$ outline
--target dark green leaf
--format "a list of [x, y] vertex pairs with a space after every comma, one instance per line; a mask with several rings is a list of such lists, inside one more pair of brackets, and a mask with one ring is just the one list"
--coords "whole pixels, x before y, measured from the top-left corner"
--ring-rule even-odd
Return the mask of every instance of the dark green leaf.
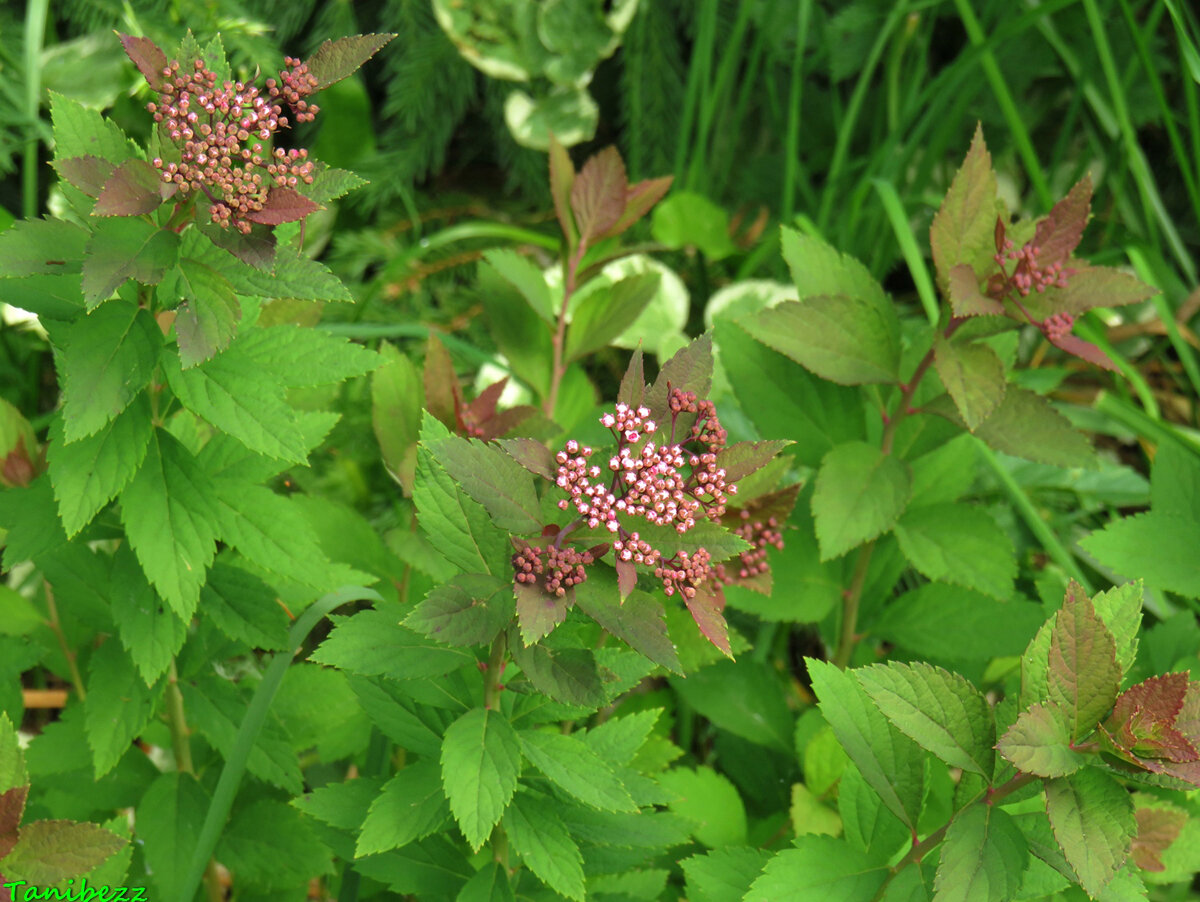
[[166, 671], [187, 638], [188, 624], [166, 605], [146, 580], [133, 553], [125, 546], [117, 550], [113, 560], [114, 575], [110, 592], [113, 619], [117, 626], [121, 642], [129, 653], [145, 684], [149, 687]]
[[546, 278], [541, 269], [526, 257], [514, 251], [506, 249], [492, 249], [484, 253], [484, 259], [507, 281], [518, 291], [536, 314], [552, 327], [557, 324], [558, 311], [555, 307]]
[[446, 674], [474, 660], [472, 656], [460, 651], [439, 646], [401, 625], [393, 610], [363, 610], [341, 621], [311, 656], [311, 660], [367, 676], [381, 675], [396, 679], [411, 679]]
[[523, 793], [516, 797], [504, 816], [504, 828], [512, 848], [519, 853], [527, 867], [543, 882], [562, 895], [582, 902], [586, 896], [582, 857], [575, 841], [558, 816], [553, 805], [547, 800]]
[[274, 799], [259, 799], [238, 810], [222, 833], [216, 854], [241, 881], [268, 889], [289, 888], [319, 875], [331, 872], [333, 867], [330, 851], [318, 838], [309, 821], [300, 811]]
[[78, 226], [61, 220], [34, 219], [18, 221], [0, 234], [0, 272], [4, 279], [36, 275], [61, 275], [81, 272], [89, 233]]
[[662, 604], [652, 595], [635, 589], [622, 601], [616, 582], [615, 573], [601, 566], [594, 566], [586, 581], [575, 588], [576, 603], [580, 609], [608, 631], [654, 662], [682, 675], [682, 671], [676, 650], [667, 633]]
[[414, 608], [404, 621], [406, 627], [444, 644], [456, 646], [479, 646], [489, 644], [510, 622], [514, 614], [514, 597], [511, 587], [491, 577], [478, 574], [461, 574], [445, 584], [437, 586]]
[[85, 705], [85, 722], [96, 778], [102, 777], [114, 767], [149, 723], [164, 687], [148, 688], [136, 672], [132, 661], [117, 642], [108, 641], [92, 654], [89, 664], [89, 675]]
[[695, 855], [680, 862], [687, 880], [688, 899], [692, 902], [741, 902], [751, 885], [771, 858], [771, 853], [747, 846], [715, 849], [703, 855]]
[[537, 731], [523, 731], [519, 734], [525, 757], [557, 786], [584, 803], [601, 810], [612, 811], [637, 811], [637, 806], [614, 770], [580, 738], [560, 733]]
[[[173, 285], [178, 303], [175, 326], [183, 367], [188, 368], [211, 358], [230, 344], [236, 334], [241, 312], [241, 306], [228, 280], [206, 265], [184, 258], [179, 263]], [[161, 298], [171, 282], [168, 276], [159, 292]]]
[[361, 857], [404, 846], [440, 829], [449, 816], [449, 807], [441, 785], [441, 777], [436, 760], [423, 760], [401, 770], [387, 782], [371, 803], [356, 844], [355, 857]]
[[603, 682], [594, 655], [587, 649], [552, 650], [540, 644], [527, 648], [510, 638], [510, 648], [514, 661], [534, 688], [560, 703], [599, 709], [607, 700]]
[[430, 450], [438, 462], [469, 496], [486, 508], [497, 526], [516, 534], [540, 533], [542, 526], [540, 506], [531, 475], [510, 456], [498, 447], [450, 435], [440, 440], [423, 439], [422, 444]]
[[[672, 678], [672, 685], [682, 698], [716, 726], [759, 745], [785, 751], [791, 749], [793, 725], [783, 686], [771, 668], [764, 664], [747, 660], [738, 662], [720, 661], [689, 675], [686, 679]], [[752, 707], [747, 705], [747, 699], [755, 699]]]
[[147, 789], [136, 809], [136, 828], [138, 840], [142, 844], [146, 865], [153, 869], [155, 883], [165, 898], [179, 898], [183, 890], [183, 883], [209, 802], [207, 794], [194, 777], [185, 773], [173, 772], [160, 775]]
[[169, 267], [175, 262], [180, 238], [175, 232], [163, 229], [143, 219], [118, 217], [99, 220], [88, 243], [82, 270], [84, 299], [90, 310], [107, 300], [129, 278], [144, 284], [155, 284], [161, 280]]
[[986, 511], [972, 505], [952, 503], [921, 506], [906, 512], [895, 525], [896, 538], [905, 557], [925, 576], [973, 589], [1000, 600], [1011, 597], [1017, 567], [1011, 541]]
[[252, 647], [270, 650], [283, 650], [287, 645], [288, 616], [272, 589], [258, 577], [243, 569], [219, 561], [211, 568], [208, 581], [201, 593], [204, 614], [227, 636]]

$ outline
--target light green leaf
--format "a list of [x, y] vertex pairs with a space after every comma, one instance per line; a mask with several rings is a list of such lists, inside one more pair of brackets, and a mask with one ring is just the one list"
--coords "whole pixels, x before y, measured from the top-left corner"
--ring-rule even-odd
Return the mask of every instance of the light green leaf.
[[794, 783], [791, 788], [791, 799], [789, 809], [789, 815], [795, 835], [813, 834], [841, 836], [843, 827], [842, 820], [838, 812], [820, 801], [816, 793], [804, 783]]
[[189, 259], [182, 259], [173, 273], [174, 277], [168, 276], [159, 290], [159, 296], [177, 304], [175, 326], [183, 368], [187, 368], [209, 359], [228, 346], [236, 334], [242, 308], [228, 280], [208, 266]]
[[1075, 772], [1088, 763], [1089, 757], [1072, 748], [1071, 723], [1070, 715], [1053, 702], [1038, 703], [1020, 714], [1015, 722], [1000, 740], [997, 747], [1001, 754], [1021, 771], [1044, 777], [1061, 777]]
[[994, 762], [995, 726], [992, 712], [985, 698], [963, 677], [921, 662], [909, 664], [892, 662], [863, 668], [855, 672], [859, 682], [887, 718], [899, 729], [929, 751], [952, 766], [977, 773], [990, 780]]
[[543, 525], [540, 506], [531, 474], [500, 448], [490, 444], [450, 435], [436, 442], [422, 438], [422, 444], [430, 450], [438, 462], [469, 496], [486, 508], [496, 525], [515, 534], [539, 533]]
[[86, 155], [92, 155], [103, 159], [116, 166], [128, 159], [142, 155], [139, 147], [130, 140], [113, 120], [73, 99], [52, 91], [50, 95], [51, 117], [54, 141], [55, 159], [60, 160]]
[[1047, 686], [1049, 700], [1059, 706], [1067, 717], [1072, 739], [1077, 740], [1088, 734], [1112, 707], [1119, 693], [1122, 674], [1115, 657], [1115, 640], [1098, 616], [1091, 602], [1077, 584], [1071, 584], [1062, 608], [1057, 613], [1049, 647]]
[[18, 742], [16, 729], [5, 712], [0, 712], [0, 793], [29, 784], [29, 777], [25, 766], [23, 753]]
[[514, 614], [514, 598], [511, 586], [481, 574], [460, 574], [447, 583], [435, 586], [404, 620], [405, 626], [431, 639], [451, 646], [476, 646], [487, 645], [508, 625]]
[[747, 825], [745, 809], [740, 795], [730, 779], [706, 766], [695, 768], [674, 768], [658, 775], [658, 781], [674, 798], [669, 804], [670, 810], [692, 822], [692, 833], [697, 841], [711, 848], [745, 844]]
[[957, 814], [949, 826], [941, 852], [935, 885], [935, 902], [1006, 902], [1016, 897], [1029, 856], [1027, 842], [1011, 816], [999, 807], [978, 803]]
[[847, 841], [868, 854], [876, 863], [885, 864], [894, 859], [895, 853], [905, 846], [911, 847], [911, 832], [895, 815], [884, 806], [879, 796], [866, 781], [857, 767], [851, 764], [843, 772], [837, 788], [837, 803]]
[[94, 434], [67, 444], [64, 433], [64, 417], [55, 417], [50, 426], [50, 443], [47, 450], [48, 468], [64, 529], [68, 537], [72, 537], [87, 525], [97, 513], [127, 485], [143, 462], [153, 431], [148, 400], [144, 395], [136, 399], [109, 423]]
[[62, 359], [64, 430], [66, 441], [72, 442], [95, 433], [123, 411], [150, 381], [162, 347], [162, 332], [148, 312], [122, 301], [113, 303], [77, 320], [69, 327]]
[[190, 453], [171, 434], [157, 429], [150, 441], [144, 462], [121, 495], [121, 518], [131, 545], [150, 581], [182, 620], [190, 620], [215, 551], [217, 513], [212, 500], [213, 487]]
[[930, 579], [940, 580], [973, 589], [1000, 600], [1011, 597], [1017, 566], [1011, 541], [985, 510], [968, 504], [947, 503], [922, 506], [907, 511], [895, 525], [895, 533], [901, 550], [914, 567]]
[[772, 856], [766, 851], [747, 846], [718, 848], [702, 855], [695, 855], [682, 861], [681, 865], [687, 880], [687, 898], [692, 902], [740, 902]]
[[138, 678], [132, 661], [117, 642], [103, 643], [91, 656], [85, 706], [85, 723], [96, 779], [102, 777], [113, 768], [150, 721], [164, 687], [148, 688], [143, 680]]
[[583, 737], [588, 747], [612, 764], [623, 766], [629, 763], [645, 743], [662, 712], [661, 708], [645, 710], [619, 717], [611, 718], [586, 731]]
[[161, 228], [145, 219], [132, 217], [114, 217], [97, 220], [88, 243], [82, 269], [84, 298], [89, 310], [107, 300], [129, 278], [148, 285], [160, 282], [169, 268], [176, 260], [180, 238], [175, 232]]
[[994, 351], [983, 343], [962, 344], [953, 342], [939, 335], [934, 344], [934, 362], [939, 377], [953, 400], [969, 430], [974, 431], [996, 408], [1004, 397], [1006, 386], [1004, 365]]
[[536, 314], [551, 326], [556, 326], [558, 312], [554, 307], [546, 278], [542, 270], [527, 258], [512, 250], [496, 248], [484, 252], [484, 259], [508, 282], [519, 292]]
[[417, 450], [424, 393], [421, 377], [410, 359], [385, 341], [379, 346], [384, 363], [374, 373], [371, 380], [372, 424], [385, 464], [391, 474], [398, 479], [406, 494], [411, 496], [415, 474]]
[[290, 804], [312, 817], [343, 830], [354, 831], [361, 827], [371, 805], [377, 799], [384, 784], [383, 778], [360, 775], [353, 779], [329, 783], [290, 801]]
[[561, 895], [582, 902], [586, 895], [582, 857], [574, 839], [555, 811], [555, 806], [548, 801], [523, 792], [515, 798], [504, 816], [504, 827], [510, 844], [533, 874]]
[[514, 896], [505, 867], [499, 862], [493, 861], [480, 869], [466, 884], [455, 898], [454, 902], [514, 902]]
[[153, 870], [155, 884], [164, 898], [179, 898], [183, 891], [183, 881], [190, 864], [196, 837], [200, 831], [209, 802], [206, 792], [192, 775], [172, 771], [157, 777], [144, 794], [136, 809], [136, 832], [148, 867]]
[[797, 837], [792, 848], [783, 850], [768, 862], [761, 875], [753, 884], [744, 898], [746, 902], [778, 902], [784, 898], [792, 902], [871, 902], [889, 873], [887, 868], [874, 865], [866, 855], [843, 840], [811, 834]]
[[892, 726], [851, 675], [826, 662], [805, 658], [807, 669], [823, 715], [864, 778], [892, 813], [914, 831], [921, 810], [925, 779], [924, 754], [916, 743]]
[[[165, 604], [147, 581], [132, 551], [124, 545], [113, 556], [113, 579], [107, 591], [111, 601], [112, 617], [117, 626], [121, 642], [131, 657], [146, 686], [151, 686], [167, 669], [187, 638], [188, 624], [178, 616], [170, 606]], [[139, 695], [143, 687], [138, 687]]]
[[728, 213], [701, 194], [687, 191], [677, 191], [656, 206], [652, 214], [652, 235], [655, 241], [669, 248], [681, 249], [690, 246], [702, 253], [709, 262], [716, 262], [736, 253], [737, 249], [730, 236]]
[[930, 232], [930, 244], [941, 290], [947, 292], [950, 269], [959, 264], [966, 264], [981, 273], [991, 270], [994, 264], [990, 257], [995, 249], [993, 236], [999, 209], [997, 198], [997, 181], [981, 130], [977, 128], [965, 160], [957, 172], [934, 220]]
[[614, 811], [637, 811], [637, 806], [613, 769], [582, 740], [574, 736], [540, 731], [523, 731], [519, 734], [525, 757], [555, 784], [584, 803], [601, 810]]
[[395, 679], [411, 679], [441, 676], [473, 661], [474, 657], [460, 650], [444, 648], [399, 624], [399, 611], [391, 609], [367, 609], [338, 621], [337, 626], [311, 656], [311, 660], [367, 676], [385, 676]]
[[336, 383], [369, 373], [382, 364], [383, 360], [380, 355], [360, 345], [316, 328], [309, 328], [287, 324], [252, 329], [239, 337], [236, 344], [241, 355], [288, 387], [307, 387]]
[[1098, 768], [1086, 768], [1068, 776], [1047, 780], [1045, 784], [1047, 810], [1055, 837], [1084, 890], [1093, 897], [1097, 897], [1126, 859], [1131, 849], [1136, 827], [1132, 797], [1118, 781]]
[[1141, 580], [1109, 589], [1094, 596], [1091, 601], [1095, 611], [1114, 638], [1117, 663], [1123, 675], [1128, 671], [1137, 656], [1139, 630], [1142, 620], [1143, 587]]
[[590, 293], [574, 312], [567, 338], [565, 360], [572, 361], [609, 344], [636, 320], [658, 291], [660, 280], [658, 273], [647, 272], [624, 278], [610, 286], [604, 286]]
[[[68, 282], [57, 280], [56, 276], [80, 273], [90, 233], [71, 222], [53, 219], [31, 219], [18, 221], [0, 235], [0, 278], [7, 280], [22, 277], [33, 277], [38, 280], [27, 282], [32, 287], [67, 286]], [[80, 301], [74, 300], [70, 307], [76, 307]]]
[[834, 448], [823, 459], [815, 483], [812, 506], [822, 561], [834, 558], [890, 529], [901, 515], [910, 498], [911, 474], [907, 464], [864, 442], [848, 442]]
[[126, 840], [93, 823], [77, 823], [67, 820], [41, 820], [28, 823], [20, 829], [17, 842], [4, 860], [6, 880], [16, 877], [35, 885], [49, 886], [85, 873], [97, 867], [126, 845]]
[[[974, 434], [995, 450], [1039, 462], [1064, 467], [1095, 466], [1095, 454], [1087, 437], [1072, 428], [1069, 421], [1055, 410], [1048, 401], [1032, 392], [1009, 384], [1002, 400], [991, 415], [975, 429]], [[935, 402], [928, 406], [941, 413]]]
[[371, 803], [356, 844], [355, 857], [359, 858], [403, 846], [439, 830], [449, 816], [449, 807], [442, 789], [437, 761], [423, 760], [401, 770], [385, 784]]
[[1143, 577], [1148, 585], [1192, 598], [1200, 597], [1200, 569], [1196, 565], [1195, 549], [1200, 546], [1200, 517], [1165, 514], [1153, 511], [1113, 520], [1103, 529], [1094, 532], [1080, 541], [1080, 545], [1104, 564], [1119, 573]]
[[861, 262], [853, 257], [842, 253], [821, 239], [785, 226], [781, 228], [782, 253], [787, 263], [801, 302], [816, 296], [842, 294], [871, 300], [875, 302], [886, 301], [886, 296], [878, 282]]
[[503, 715], [496, 711], [477, 708], [466, 713], [446, 729], [441, 750], [442, 783], [453, 814], [472, 849], [479, 849], [512, 800], [521, 770], [521, 754], [519, 736]]
[[241, 568], [219, 561], [209, 571], [209, 578], [201, 593], [201, 597], [204, 613], [220, 631], [230, 638], [254, 648], [269, 650], [281, 650], [287, 647], [288, 616], [278, 599], [274, 590], [255, 575]]

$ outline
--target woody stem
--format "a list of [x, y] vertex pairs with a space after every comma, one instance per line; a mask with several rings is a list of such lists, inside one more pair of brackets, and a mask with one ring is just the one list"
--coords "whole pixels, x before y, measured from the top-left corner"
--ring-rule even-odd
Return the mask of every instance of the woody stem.
[[563, 297], [552, 344], [553, 350], [553, 365], [550, 386], [542, 409], [547, 416], [552, 418], [557, 403], [559, 388], [566, 371], [565, 353], [566, 315], [569, 303], [577, 287], [576, 283], [579, 267], [586, 249], [586, 242], [581, 240], [575, 253], [569, 255], [566, 262]]

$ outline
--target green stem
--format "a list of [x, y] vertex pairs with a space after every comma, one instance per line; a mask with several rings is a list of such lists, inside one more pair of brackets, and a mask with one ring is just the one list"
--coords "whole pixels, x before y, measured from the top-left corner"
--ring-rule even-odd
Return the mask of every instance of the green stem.
[[553, 366], [550, 386], [543, 407], [545, 415], [552, 419], [558, 399], [559, 388], [567, 367], [564, 357], [568, 306], [577, 286], [577, 278], [580, 265], [586, 249], [586, 242], [582, 240], [575, 252], [569, 256], [565, 262], [564, 291], [553, 342]]
[[25, 102], [26, 127], [31, 132], [24, 145], [22, 171], [22, 209], [25, 220], [34, 218], [38, 211], [38, 158], [40, 142], [37, 134], [39, 122], [41, 79], [40, 59], [43, 48], [49, 0], [27, 0], [24, 36]]
[[250, 753], [266, 719], [269, 707], [277, 692], [295, 653], [319, 621], [339, 606], [354, 601], [362, 600], [383, 601], [374, 590], [363, 587], [348, 587], [321, 597], [301, 614], [289, 631], [288, 650], [277, 654], [271, 659], [250, 703], [220, 775], [196, 842], [179, 898], [189, 900], [193, 898], [205, 872], [233, 805]]
[[86, 692], [83, 680], [78, 666], [76, 654], [70, 647], [63, 632], [54, 597], [53, 591], [48, 581], [43, 581], [44, 594], [46, 599], [49, 618], [47, 624], [54, 634], [67, 663], [72, 682], [80, 701], [86, 701]]
[[846, 591], [844, 599], [843, 614], [839, 645], [833, 663], [844, 670], [849, 664], [857, 641], [856, 634], [859, 609], [870, 561], [877, 544], [876, 540], [871, 540], [860, 550], [850, 586]]
[[492, 645], [485, 675], [485, 686], [484, 707], [490, 710], [497, 710], [499, 706], [499, 697], [503, 687], [501, 680], [507, 651], [507, 632], [501, 632], [494, 641]]

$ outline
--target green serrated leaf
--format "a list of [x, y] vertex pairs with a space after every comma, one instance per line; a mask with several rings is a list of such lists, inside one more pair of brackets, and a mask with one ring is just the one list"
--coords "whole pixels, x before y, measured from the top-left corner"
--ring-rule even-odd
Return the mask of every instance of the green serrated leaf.
[[806, 657], [807, 669], [823, 715], [864, 778], [892, 812], [914, 832], [922, 806], [925, 781], [924, 754], [917, 744], [890, 724], [853, 677], [830, 664]]
[[64, 434], [64, 417], [55, 417], [50, 426], [50, 443], [47, 450], [48, 470], [65, 532], [71, 538], [86, 526], [98, 512], [127, 485], [143, 462], [153, 431], [148, 398], [143, 395], [131, 403], [123, 412], [96, 433], [68, 444]]
[[747, 846], [718, 848], [702, 855], [693, 855], [680, 863], [686, 877], [688, 898], [692, 902], [741, 902], [751, 885], [771, 858], [771, 853]]
[[940, 580], [973, 589], [1001, 601], [1011, 597], [1017, 568], [1011, 541], [986, 511], [972, 505], [951, 503], [927, 505], [908, 510], [895, 525], [895, 533], [901, 550], [914, 567], [930, 579]]
[[531, 475], [503, 450], [490, 444], [450, 435], [440, 440], [433, 441], [422, 438], [422, 444], [430, 450], [438, 462], [469, 496], [486, 508], [496, 525], [515, 534], [539, 533], [543, 525], [540, 506]]
[[595, 709], [605, 704], [607, 697], [594, 654], [588, 649], [574, 649], [552, 650], [540, 644], [525, 648], [520, 641], [515, 641], [515, 633], [510, 631], [509, 647], [514, 661], [534, 688], [558, 702]]
[[[670, 415], [667, 404], [668, 386], [694, 392], [701, 398], [707, 397], [712, 384], [713, 365], [712, 338], [706, 334], [698, 337], [663, 364], [652, 386], [645, 394], [644, 402], [657, 422], [667, 422]], [[684, 420], [679, 420], [680, 429], [690, 425]]]
[[934, 362], [939, 377], [950, 395], [969, 430], [973, 431], [993, 413], [1004, 397], [1006, 386], [1004, 364], [991, 348], [982, 343], [962, 344], [945, 339], [939, 335], [934, 345]]
[[990, 780], [994, 763], [995, 725], [992, 712], [985, 698], [963, 677], [921, 662], [906, 663], [891, 662], [885, 665], [873, 665], [854, 672], [859, 682], [886, 717], [899, 729], [919, 744], [950, 765], [979, 774]]
[[994, 266], [991, 256], [995, 249], [993, 236], [999, 209], [997, 201], [997, 181], [983, 137], [981, 128], [977, 128], [964, 163], [957, 172], [934, 220], [930, 232], [930, 243], [940, 288], [947, 293], [950, 269], [959, 264], [968, 264], [978, 273], [989, 272]]
[[85, 723], [96, 779], [102, 777], [113, 768], [150, 721], [164, 687], [148, 688], [143, 680], [138, 678], [132, 661], [118, 643], [109, 641], [91, 654], [85, 706]]
[[370, 373], [383, 362], [380, 355], [360, 345], [318, 329], [285, 324], [253, 329], [238, 340], [238, 351], [256, 365], [269, 371], [274, 377], [288, 387], [305, 387], [336, 383]]
[[463, 651], [440, 646], [401, 625], [396, 612], [391, 610], [368, 609], [341, 620], [328, 637], [310, 656], [310, 660], [367, 676], [386, 676], [393, 679], [410, 679], [441, 676], [475, 660]]
[[55, 92], [50, 92], [51, 119], [54, 139], [55, 159], [59, 160], [86, 155], [92, 155], [108, 161], [114, 166], [141, 154], [139, 149], [111, 118], [105, 116], [98, 110], [86, 107], [78, 101]]
[[159, 290], [160, 299], [166, 294], [173, 303], [177, 303], [175, 326], [182, 364], [185, 369], [210, 359], [228, 346], [236, 335], [242, 308], [228, 280], [207, 265], [183, 258], [174, 272], [175, 279], [166, 278]]
[[241, 568], [218, 561], [209, 572], [209, 578], [201, 593], [201, 597], [204, 613], [220, 631], [230, 638], [254, 648], [269, 650], [281, 650], [287, 647], [288, 616], [277, 599], [275, 591], [255, 575]]
[[134, 555], [127, 546], [121, 546], [114, 555], [112, 584], [109, 592], [113, 620], [117, 627], [121, 642], [131, 657], [146, 686], [151, 686], [167, 669], [187, 638], [188, 624], [178, 616], [172, 608], [164, 603], [147, 581]]
[[212, 501], [214, 489], [206, 475], [179, 441], [163, 430], [154, 430], [143, 464], [121, 494], [121, 518], [130, 542], [148, 578], [181, 619], [188, 621], [193, 614], [206, 573], [215, 553], [217, 512]]
[[1122, 674], [1127, 673], [1136, 658], [1139, 644], [1138, 635], [1142, 620], [1143, 587], [1141, 580], [1116, 587], [1099, 593], [1092, 598], [1092, 605], [1108, 631], [1114, 638], [1116, 658]]
[[851, 844], [865, 852], [877, 863], [884, 864], [894, 859], [895, 853], [906, 845], [911, 847], [911, 832], [895, 815], [884, 806], [879, 796], [865, 780], [856, 766], [849, 764], [842, 773], [837, 785], [837, 803], [845, 837]]
[[584, 735], [584, 740], [591, 749], [611, 763], [623, 766], [629, 763], [648, 739], [652, 730], [662, 713], [662, 709], [649, 709], [635, 713], [609, 719], [588, 730]]
[[1049, 700], [1059, 706], [1067, 716], [1072, 739], [1077, 740], [1088, 734], [1112, 707], [1120, 690], [1121, 672], [1116, 660], [1115, 640], [1098, 616], [1091, 602], [1076, 584], [1068, 589], [1064, 604], [1057, 614], [1051, 635], [1048, 660], [1047, 689]]
[[941, 852], [935, 883], [936, 902], [1005, 902], [1016, 897], [1029, 856], [1027, 842], [1011, 816], [999, 807], [978, 803], [957, 814], [950, 824]]
[[437, 762], [432, 760], [424, 760], [404, 768], [385, 784], [371, 803], [366, 819], [362, 823], [355, 850], [355, 857], [362, 857], [402, 847], [440, 829], [449, 816], [449, 806], [442, 788]]
[[636, 320], [659, 289], [660, 275], [656, 272], [646, 272], [627, 277], [613, 284], [589, 293], [574, 312], [567, 338], [565, 358], [570, 362], [608, 344]]
[[504, 716], [496, 711], [478, 708], [466, 713], [448, 727], [443, 738], [440, 756], [443, 786], [452, 812], [468, 842], [474, 850], [478, 850], [501, 818], [513, 797], [521, 770], [521, 750], [518, 735]]
[[448, 583], [434, 587], [403, 621], [405, 626], [431, 639], [451, 646], [477, 646], [489, 644], [510, 622], [514, 614], [514, 600], [511, 586], [499, 583], [495, 578], [478, 574], [460, 574]]
[[824, 458], [815, 481], [812, 508], [822, 561], [838, 557], [860, 544], [876, 537], [891, 528], [904, 511], [910, 497], [911, 473], [907, 464], [864, 442], [847, 442], [834, 448]]
[[183, 890], [183, 881], [190, 864], [196, 837], [200, 831], [209, 802], [208, 795], [193, 776], [185, 773], [171, 772], [157, 777], [142, 796], [136, 811], [136, 831], [147, 865], [153, 869], [155, 883], [165, 898], [178, 898]]
[[222, 833], [216, 854], [241, 880], [268, 890], [290, 888], [321, 874], [330, 873], [333, 867], [330, 850], [317, 836], [306, 817], [298, 810], [276, 799], [259, 799], [237, 811]]
[[682, 675], [682, 671], [677, 652], [667, 632], [662, 603], [648, 593], [635, 589], [622, 601], [617, 585], [615, 572], [603, 567], [594, 567], [586, 581], [575, 588], [576, 605], [586, 614], [608, 631], [654, 662]]
[[84, 300], [90, 310], [105, 301], [127, 280], [132, 279], [147, 285], [159, 283], [177, 258], [179, 237], [175, 232], [163, 229], [145, 219], [119, 217], [99, 220], [88, 243], [82, 269]]
[[332, 40], [324, 41], [306, 62], [312, 75], [317, 79], [317, 90], [323, 89], [351, 75], [370, 59], [396, 35], [390, 34], [360, 34]]
[[0, 272], [4, 280], [33, 276], [56, 276], [81, 272], [89, 233], [80, 227], [62, 220], [46, 219], [20, 220], [0, 234]]
[[601, 810], [614, 811], [637, 811], [637, 806], [614, 770], [582, 740], [571, 735], [538, 731], [523, 731], [519, 734], [525, 757], [554, 783], [568, 793], [586, 804]]
[[672, 797], [669, 806], [671, 811], [691, 822], [693, 835], [698, 842], [711, 848], [746, 844], [747, 823], [744, 804], [735, 786], [728, 778], [709, 767], [702, 766], [698, 768], [674, 768], [658, 775], [658, 780]]
[[1020, 714], [1015, 722], [1000, 740], [997, 747], [1001, 754], [1021, 771], [1044, 777], [1061, 777], [1075, 772], [1088, 763], [1089, 757], [1072, 748], [1071, 717], [1053, 702], [1036, 704]]
[[26, 824], [19, 832], [17, 843], [3, 861], [6, 880], [15, 877], [35, 885], [49, 886], [85, 873], [97, 867], [126, 845], [126, 840], [93, 823], [77, 823], [67, 820], [41, 820]]
[[[1015, 385], [1008, 385], [1003, 399], [990, 416], [975, 429], [974, 434], [993, 449], [1030, 460], [1062, 467], [1095, 466], [1095, 454], [1086, 436], [1079, 432], [1043, 398]], [[945, 415], [948, 411], [935, 399], [925, 409]], [[950, 419], [958, 420], [956, 410]]]
[[517, 796], [504, 815], [504, 828], [512, 848], [521, 855], [526, 866], [544, 883], [565, 897], [582, 901], [586, 895], [582, 857], [572, 834], [563, 824], [550, 802], [523, 792]]
[[1190, 598], [1200, 597], [1200, 570], [1196, 567], [1195, 549], [1200, 546], [1200, 518], [1152, 512], [1112, 520], [1104, 529], [1093, 532], [1079, 542], [1081, 546], [1105, 565], [1122, 574], [1138, 574], [1152, 587], [1175, 592]]
[[1084, 890], [1096, 898], [1128, 857], [1136, 829], [1132, 797], [1117, 780], [1097, 768], [1086, 768], [1070, 775], [1045, 781], [1047, 811], [1055, 837]]
[[797, 837], [793, 848], [784, 850], [769, 861], [744, 898], [746, 902], [777, 902], [782, 899], [798, 902], [827, 902], [834, 899], [850, 902], [870, 902], [889, 874], [888, 868], [874, 865], [864, 853], [852, 847], [845, 841], [831, 837], [810, 834]]
[[6, 712], [0, 712], [0, 792], [6, 792], [14, 788], [29, 785], [29, 777], [25, 766], [23, 753], [18, 742], [17, 732]]
[[107, 305], [85, 317], [81, 317], [67, 330], [62, 362], [64, 435], [67, 442], [73, 442], [94, 434], [123, 411], [151, 380], [162, 343], [162, 333], [150, 313], [123, 302]]
[[292, 800], [290, 804], [312, 817], [339, 829], [353, 831], [361, 827], [371, 805], [378, 797], [384, 784], [383, 778], [360, 775], [352, 779], [327, 784]]

